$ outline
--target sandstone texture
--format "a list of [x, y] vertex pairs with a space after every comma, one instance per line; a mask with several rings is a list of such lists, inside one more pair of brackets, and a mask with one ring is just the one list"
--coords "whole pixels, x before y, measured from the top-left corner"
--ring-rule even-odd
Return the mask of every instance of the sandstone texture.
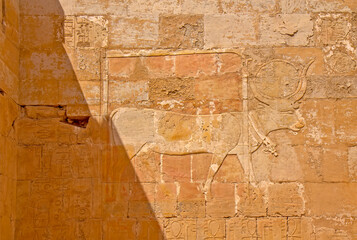
[[357, 240], [357, 1], [350, 0], [0, 0], [0, 240], [161, 240], [224, 240]]

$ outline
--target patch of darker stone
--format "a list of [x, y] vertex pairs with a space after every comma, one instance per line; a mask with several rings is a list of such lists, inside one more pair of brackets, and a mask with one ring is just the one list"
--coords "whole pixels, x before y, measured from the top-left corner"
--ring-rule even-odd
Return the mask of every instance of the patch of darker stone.
[[137, 58], [135, 65], [135, 68], [133, 74], [130, 76], [130, 80], [142, 80], [148, 78], [148, 70], [146, 66], [144, 66], [144, 65], [141, 58]]
[[149, 96], [150, 100], [168, 100], [172, 99], [181, 100], [188, 100], [194, 98], [194, 78], [166, 78], [164, 79], [150, 79], [149, 84]]
[[79, 127], [84, 128], [86, 128], [88, 124], [90, 117], [88, 116], [83, 116], [85, 117], [71, 118], [67, 117], [62, 120], [62, 122], [68, 124]]

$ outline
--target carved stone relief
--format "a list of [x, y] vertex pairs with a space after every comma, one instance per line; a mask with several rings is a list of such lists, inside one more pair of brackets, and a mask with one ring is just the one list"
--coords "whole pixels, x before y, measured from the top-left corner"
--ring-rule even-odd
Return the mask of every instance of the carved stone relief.
[[253, 96], [259, 103], [257, 109], [243, 109], [242, 113], [236, 112], [206, 115], [191, 115], [151, 109], [126, 108], [122, 107], [113, 111], [110, 117], [112, 136], [112, 144], [124, 146], [130, 159], [137, 154], [153, 151], [163, 154], [179, 155], [199, 153], [213, 153], [213, 158], [208, 173], [206, 182], [203, 187], [204, 192], [208, 191], [215, 175], [221, 166], [227, 154], [237, 154], [246, 174], [254, 181], [254, 174], [251, 167], [250, 155], [262, 145], [268, 151], [277, 157], [276, 144], [269, 139], [268, 134], [273, 131], [285, 129], [297, 132], [304, 127], [304, 120], [297, 111], [299, 107], [298, 101], [303, 97], [307, 87], [307, 71], [314, 60], [303, 66], [296, 66], [292, 63], [285, 60], [276, 59], [262, 65], [252, 79], [245, 77], [244, 81], [248, 81]]

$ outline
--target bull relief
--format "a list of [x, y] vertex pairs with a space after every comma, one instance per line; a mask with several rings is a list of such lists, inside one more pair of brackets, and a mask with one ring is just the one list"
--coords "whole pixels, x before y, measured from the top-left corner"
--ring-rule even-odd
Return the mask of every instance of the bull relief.
[[204, 115], [183, 114], [170, 111], [142, 108], [120, 107], [111, 112], [110, 118], [112, 145], [124, 147], [129, 159], [142, 154], [153, 152], [166, 155], [184, 155], [204, 153], [212, 154], [212, 158], [205, 183], [201, 186], [204, 193], [209, 193], [212, 181], [219, 170], [228, 154], [236, 154], [247, 178], [251, 181], [255, 181], [251, 160], [251, 156], [258, 148], [263, 147], [265, 152], [278, 156], [275, 144], [268, 137], [271, 132], [281, 130], [289, 130], [296, 133], [305, 126], [305, 121], [299, 113], [299, 101], [303, 98], [307, 85], [306, 73], [313, 62], [312, 60], [304, 66], [297, 66], [285, 60], [276, 59], [263, 64], [252, 77], [248, 77], [247, 70], [243, 68], [243, 85], [248, 83], [252, 98], [248, 98], [248, 89], [243, 90], [243, 111]]

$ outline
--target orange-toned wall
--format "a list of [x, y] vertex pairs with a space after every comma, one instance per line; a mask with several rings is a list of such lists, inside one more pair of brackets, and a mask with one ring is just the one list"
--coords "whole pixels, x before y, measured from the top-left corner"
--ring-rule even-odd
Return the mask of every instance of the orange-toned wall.
[[[20, 6], [6, 0], [6, 22], [1, 58], [4, 67], [0, 98], [5, 110], [1, 112], [1, 143], [0, 194], [1, 237], [5, 239], [67, 239], [105, 240], [130, 239], [353, 239], [357, 238], [357, 208], [356, 111], [357, 34], [356, 5], [353, 0], [294, 0], [249, 0], [245, 1], [215, 0], [127, 0], [20, 0]], [[240, 146], [245, 152], [241, 156], [223, 150], [238, 138], [230, 132], [240, 134]], [[149, 139], [152, 130], [157, 136], [153, 151], [140, 152], [135, 149]], [[307, 79], [307, 88], [294, 103], [287, 97], [300, 87], [301, 79]], [[208, 173], [218, 169], [209, 190], [205, 189]], [[299, 130], [294, 133], [287, 128], [298, 124]], [[220, 168], [218, 162], [217, 155], [225, 159]], [[146, 119], [155, 119], [155, 124], [147, 124]]]
[[0, 110], [0, 199], [0, 233], [1, 239], [14, 239], [15, 227], [16, 193], [16, 173], [17, 151], [17, 144], [14, 126], [14, 121], [18, 118], [20, 111], [18, 104], [19, 64], [19, 4], [17, 0], [5, 0], [0, 2]]

